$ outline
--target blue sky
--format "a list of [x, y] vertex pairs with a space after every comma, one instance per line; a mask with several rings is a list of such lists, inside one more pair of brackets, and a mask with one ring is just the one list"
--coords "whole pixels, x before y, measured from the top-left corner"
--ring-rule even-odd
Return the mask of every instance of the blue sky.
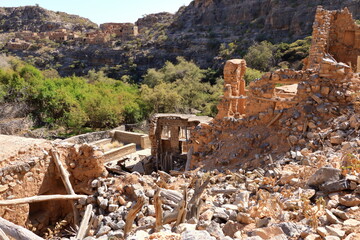
[[106, 22], [134, 22], [139, 18], [146, 14], [156, 13], [164, 11], [175, 13], [181, 6], [190, 4], [191, 0], [0, 0], [0, 7], [14, 7], [39, 4], [41, 7], [55, 11], [60, 11], [85, 17], [98, 24]]

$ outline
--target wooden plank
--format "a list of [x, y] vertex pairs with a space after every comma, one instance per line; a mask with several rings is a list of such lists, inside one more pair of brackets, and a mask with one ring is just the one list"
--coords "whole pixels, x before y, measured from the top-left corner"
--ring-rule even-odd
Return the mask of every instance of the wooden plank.
[[[65, 168], [59, 158], [59, 154], [56, 151], [52, 150], [51, 153], [56, 166], [57, 167], [66, 190], [68, 194], [73, 195], [75, 195], [75, 191], [74, 191], [70, 181], [70, 175], [68, 171]], [[73, 201], [72, 208], [74, 216], [74, 225], [77, 226], [79, 222], [79, 214], [74, 202]]]
[[31, 203], [47, 201], [60, 200], [76, 200], [87, 197], [87, 195], [39, 195], [41, 196], [36, 196], [23, 198], [19, 199], [4, 200], [0, 200], [0, 206], [18, 205], [23, 204], [27, 204]]
[[88, 204], [90, 205], [87, 205], [85, 213], [81, 222], [80, 227], [77, 234], [76, 238], [77, 240], [81, 240], [86, 237], [87, 233], [87, 231], [89, 228], [89, 222], [92, 215], [92, 211], [93, 207], [92, 204]]
[[4, 219], [0, 217], [0, 227], [5, 234], [17, 240], [44, 240], [44, 239], [38, 236], [29, 230], [15, 224]]

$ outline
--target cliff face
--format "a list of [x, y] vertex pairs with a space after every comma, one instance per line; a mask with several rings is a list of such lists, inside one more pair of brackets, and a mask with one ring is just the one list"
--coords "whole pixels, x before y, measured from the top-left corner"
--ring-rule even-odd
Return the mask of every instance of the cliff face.
[[93, 23], [88, 19], [80, 17], [76, 15], [71, 15], [66, 13], [60, 12], [56, 12], [50, 11], [40, 7], [34, 6], [27, 6], [23, 7], [0, 8], [0, 28], [3, 32], [16, 31], [21, 31], [25, 30], [37, 32], [48, 31], [63, 28], [74, 30], [82, 30], [92, 28], [97, 28], [97, 24]]
[[359, 20], [360, 16], [360, 3], [356, 0], [314, 0], [310, 1], [296, 0], [204, 0], [194, 0], [190, 5], [183, 10], [173, 25], [177, 30], [181, 30], [199, 26], [211, 26], [222, 25], [227, 27], [232, 26], [243, 26], [246, 28], [257, 28], [263, 34], [276, 40], [280, 40], [284, 37], [288, 37], [294, 39], [311, 34], [316, 7], [321, 4], [325, 9], [333, 10], [348, 7], [354, 18]]

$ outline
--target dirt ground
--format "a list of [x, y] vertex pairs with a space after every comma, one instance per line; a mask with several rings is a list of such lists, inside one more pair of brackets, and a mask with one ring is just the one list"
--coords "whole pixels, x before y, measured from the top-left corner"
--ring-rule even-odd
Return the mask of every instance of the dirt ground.
[[37, 139], [20, 137], [16, 136], [0, 135], [0, 161], [2, 161], [6, 158], [17, 153], [21, 150], [24, 150], [28, 148], [37, 144], [38, 145], [46, 142], [48, 140], [42, 139]]

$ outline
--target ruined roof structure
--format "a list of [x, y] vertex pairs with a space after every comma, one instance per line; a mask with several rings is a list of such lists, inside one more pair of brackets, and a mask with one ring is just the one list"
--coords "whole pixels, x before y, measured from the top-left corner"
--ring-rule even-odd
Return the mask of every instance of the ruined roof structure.
[[[192, 166], [203, 166], [207, 168], [235, 165], [239, 167], [256, 166], [272, 161], [270, 153], [274, 156], [280, 157], [298, 144], [311, 149], [317, 149], [321, 146], [320, 140], [332, 145], [341, 143], [342, 136], [327, 135], [321, 140], [318, 136], [331, 124], [331, 120], [338, 115], [356, 111], [359, 98], [358, 94], [360, 79], [359, 75], [360, 49], [360, 29], [353, 19], [351, 13], [346, 9], [339, 11], [327, 11], [320, 6], [317, 10], [313, 29], [312, 44], [308, 58], [304, 62], [304, 69], [299, 71], [288, 69], [281, 69], [267, 73], [260, 79], [253, 81], [245, 90], [245, 82], [243, 78], [246, 70], [246, 61], [237, 59], [227, 61], [224, 68], [224, 95], [218, 106], [219, 111], [214, 121], [209, 124], [202, 124], [193, 135], [194, 155], [192, 159]], [[284, 88], [293, 90], [284, 92]], [[275, 88], [278, 84], [282, 88]], [[308, 129], [314, 132], [308, 133]]]

